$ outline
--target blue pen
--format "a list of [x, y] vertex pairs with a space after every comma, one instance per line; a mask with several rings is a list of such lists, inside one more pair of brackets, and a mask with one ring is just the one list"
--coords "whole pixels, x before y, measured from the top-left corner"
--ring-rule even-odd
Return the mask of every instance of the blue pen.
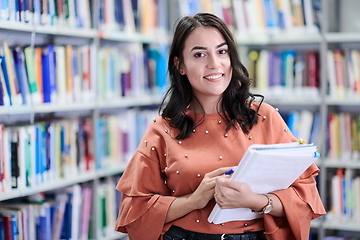
[[225, 175], [229, 175], [233, 173], [235, 171], [236, 167], [233, 168], [224, 173]]

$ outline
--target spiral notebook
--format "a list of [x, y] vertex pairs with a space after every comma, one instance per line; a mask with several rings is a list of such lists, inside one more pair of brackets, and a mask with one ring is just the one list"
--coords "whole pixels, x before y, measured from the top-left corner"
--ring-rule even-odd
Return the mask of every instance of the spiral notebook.
[[[232, 175], [230, 179], [239, 182], [247, 183], [251, 188], [254, 193], [261, 194], [288, 188], [311, 164], [315, 162], [319, 155], [317, 152], [317, 146], [312, 144], [300, 144], [294, 141], [293, 143], [275, 144], [266, 145], [264, 144], [255, 144], [250, 146]], [[262, 217], [262, 215], [253, 213], [250, 208], [221, 209], [217, 203], [208, 217], [208, 222], [218, 224], [230, 221], [243, 220], [249, 220]]]

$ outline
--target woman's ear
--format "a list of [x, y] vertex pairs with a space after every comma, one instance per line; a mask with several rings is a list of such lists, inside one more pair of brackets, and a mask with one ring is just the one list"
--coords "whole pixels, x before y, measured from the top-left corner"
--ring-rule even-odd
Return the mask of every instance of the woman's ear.
[[174, 60], [174, 64], [179, 71], [179, 61], [178, 57], [174, 57], [173, 62]]
[[179, 58], [178, 57], [174, 57], [174, 64], [179, 72], [180, 72], [181, 75], [185, 75], [185, 73], [183, 69], [183, 68], [180, 67]]

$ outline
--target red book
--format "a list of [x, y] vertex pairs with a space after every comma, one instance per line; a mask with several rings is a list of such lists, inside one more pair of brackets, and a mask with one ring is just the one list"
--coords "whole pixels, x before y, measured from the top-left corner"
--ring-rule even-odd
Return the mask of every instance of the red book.
[[12, 217], [10, 215], [6, 215], [1, 218], [3, 218], [4, 232], [4, 240], [12, 240], [12, 234], [13, 236], [12, 229]]

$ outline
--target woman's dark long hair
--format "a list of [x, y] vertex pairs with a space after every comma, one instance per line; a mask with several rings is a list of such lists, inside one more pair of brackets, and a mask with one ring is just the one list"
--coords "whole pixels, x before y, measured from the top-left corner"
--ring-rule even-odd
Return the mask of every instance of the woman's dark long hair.
[[[196, 28], [202, 26], [212, 27], [218, 29], [225, 39], [228, 45], [229, 52], [232, 68], [232, 77], [228, 87], [223, 93], [221, 107], [227, 114], [220, 114], [228, 124], [227, 131], [232, 127], [237, 128], [237, 123], [246, 135], [257, 121], [258, 113], [250, 107], [256, 96], [262, 97], [259, 108], [264, 96], [251, 94], [249, 90], [251, 80], [247, 70], [240, 61], [234, 36], [223, 21], [219, 18], [212, 14], [206, 13], [199, 13], [192, 17], [188, 16], [181, 18], [176, 27], [169, 55], [168, 64], [168, 71], [170, 79], [170, 86], [160, 106], [162, 110], [162, 117], [170, 121], [170, 126], [179, 129], [180, 132], [176, 139], [184, 139], [189, 137], [197, 124], [201, 124], [185, 114], [187, 107], [193, 101], [198, 101], [193, 94], [192, 87], [186, 75], [181, 75], [177, 66], [181, 66], [183, 62], [183, 57], [182, 53], [184, 48], [185, 42], [191, 32]], [[174, 60], [176, 56], [179, 61], [176, 66]], [[169, 100], [164, 108], [163, 107], [167, 99]]]

